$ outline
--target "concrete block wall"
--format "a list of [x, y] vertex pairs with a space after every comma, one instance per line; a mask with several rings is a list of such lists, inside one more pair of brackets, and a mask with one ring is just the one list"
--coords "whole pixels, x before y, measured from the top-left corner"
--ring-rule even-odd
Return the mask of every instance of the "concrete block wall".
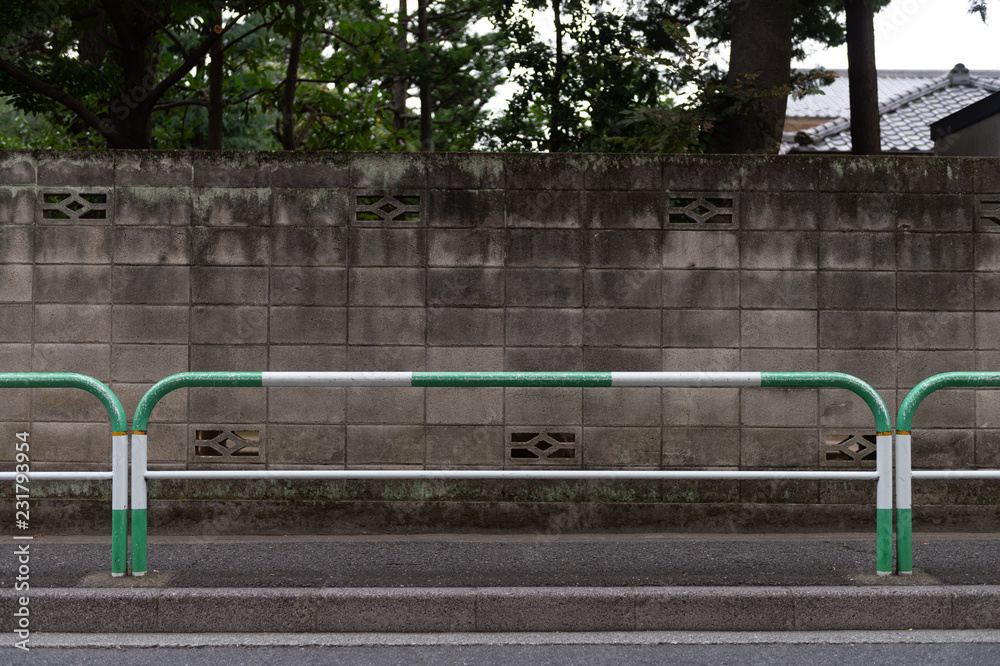
[[[1000, 161], [989, 159], [716, 156], [483, 155], [0, 152], [0, 368], [6, 371], [78, 371], [108, 382], [131, 414], [147, 386], [172, 373], [189, 370], [823, 370], [853, 373], [879, 389], [892, 413], [915, 382], [939, 371], [1000, 368], [1000, 229], [994, 210], [1000, 198]], [[225, 466], [314, 467], [510, 468], [536, 466], [648, 469], [672, 467], [776, 468], [871, 467], [865, 436], [875, 434], [871, 415], [860, 399], [838, 390], [632, 389], [191, 389], [170, 394], [153, 413], [149, 433], [151, 467], [170, 468]], [[29, 426], [38, 468], [107, 468], [109, 448], [104, 412], [90, 395], [50, 389], [5, 392], [0, 401], [0, 425], [8, 434]], [[933, 395], [916, 414], [913, 460], [927, 467], [1000, 465], [1000, 392], [956, 390]], [[767, 484], [742, 484], [744, 499], [783, 497], [806, 502], [848, 502], [860, 492], [835, 483]], [[242, 455], [205, 455], [219, 434]], [[3, 468], [12, 466], [13, 451], [5, 449]]]

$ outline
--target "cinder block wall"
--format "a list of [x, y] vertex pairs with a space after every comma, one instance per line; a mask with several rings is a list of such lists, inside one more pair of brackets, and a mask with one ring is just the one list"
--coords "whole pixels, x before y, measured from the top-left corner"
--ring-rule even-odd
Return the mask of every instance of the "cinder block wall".
[[[148, 385], [176, 371], [226, 370], [826, 370], [853, 373], [877, 387], [892, 412], [915, 382], [939, 371], [1000, 368], [1000, 161], [989, 159], [717, 156], [481, 155], [4, 152], [0, 154], [0, 368], [7, 371], [78, 371], [108, 382], [131, 415]], [[178, 390], [154, 411], [149, 432], [151, 467], [265, 466], [270, 468], [355, 467], [804, 468], [873, 466], [873, 419], [860, 398], [838, 390], [634, 389], [279, 389]], [[109, 433], [103, 409], [86, 393], [48, 389], [5, 391], [0, 402], [2, 433], [30, 428], [35, 469], [107, 468]], [[913, 460], [927, 467], [1000, 466], [1000, 391], [951, 391], [931, 396], [916, 414]], [[831, 503], [869, 500], [874, 489], [834, 483], [705, 484], [687, 498]], [[951, 502], [939, 485], [915, 501]], [[12, 436], [6, 436], [3, 469], [13, 465]]]

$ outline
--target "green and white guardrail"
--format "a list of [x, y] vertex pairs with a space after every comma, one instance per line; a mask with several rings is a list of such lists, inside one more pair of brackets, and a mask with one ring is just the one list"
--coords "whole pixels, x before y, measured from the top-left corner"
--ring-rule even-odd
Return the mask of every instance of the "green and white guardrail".
[[17, 480], [23, 478], [29, 481], [56, 480], [112, 480], [112, 577], [125, 576], [127, 559], [128, 493], [128, 440], [126, 415], [119, 399], [105, 384], [89, 376], [73, 373], [30, 373], [0, 373], [0, 388], [75, 388], [84, 390], [97, 397], [106, 409], [110, 418], [112, 434], [112, 449], [111, 471], [103, 472], [63, 471], [30, 471], [0, 472], [0, 480]]
[[912, 530], [912, 479], [1000, 479], [1000, 469], [959, 470], [912, 470], [911, 439], [912, 423], [916, 409], [927, 396], [940, 389], [958, 387], [972, 388], [977, 387], [1000, 387], [1000, 372], [949, 372], [932, 376], [918, 383], [904, 399], [897, 413], [895, 437], [896, 451], [896, 506], [897, 538], [897, 571], [901, 574], [911, 574], [913, 569]]
[[[147, 479], [563, 479], [696, 479], [741, 480], [773, 479], [818, 480], [873, 480], [877, 482], [876, 523], [877, 574], [886, 576], [892, 572], [892, 439], [889, 414], [880, 396], [870, 385], [851, 375], [832, 372], [186, 372], [167, 377], [150, 388], [138, 404], [133, 420], [131, 449], [132, 575], [143, 576], [147, 570]], [[864, 399], [875, 419], [877, 464], [875, 471], [707, 470], [657, 470], [653, 471], [595, 470], [280, 470], [147, 471], [147, 432], [150, 416], [158, 401], [173, 390], [190, 387], [279, 387], [283, 386], [368, 387], [699, 387], [844, 388]]]

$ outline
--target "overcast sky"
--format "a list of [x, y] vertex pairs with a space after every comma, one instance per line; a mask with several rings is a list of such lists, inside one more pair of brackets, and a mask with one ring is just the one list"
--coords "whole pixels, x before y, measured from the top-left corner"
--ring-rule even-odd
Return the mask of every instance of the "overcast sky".
[[[889, 6], [875, 16], [876, 61], [878, 69], [919, 69], [948, 70], [960, 61], [974, 73], [978, 70], [1000, 70], [1000, 0], [989, 0], [988, 6], [991, 11], [987, 24], [983, 23], [978, 15], [968, 14], [969, 0], [893, 0]], [[823, 66], [829, 69], [846, 69], [848, 65], [846, 46], [835, 49], [814, 49], [813, 53], [794, 65], [801, 67]]]

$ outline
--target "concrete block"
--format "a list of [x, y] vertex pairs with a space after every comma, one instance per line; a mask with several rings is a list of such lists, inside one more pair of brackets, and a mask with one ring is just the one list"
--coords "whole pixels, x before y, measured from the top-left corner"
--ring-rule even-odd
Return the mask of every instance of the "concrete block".
[[[820, 389], [819, 394], [819, 422], [822, 427], [841, 427], [862, 428], [865, 434], [875, 434], [875, 422], [872, 410], [867, 405], [862, 398], [850, 391], [839, 389]], [[881, 390], [880, 395], [890, 414], [895, 416], [896, 410], [895, 391], [891, 388]]]
[[144, 186], [171, 187], [190, 186], [193, 179], [193, 167], [190, 154], [175, 152], [170, 153], [148, 151], [118, 152], [114, 157], [115, 179], [116, 188], [119, 192], [126, 186]]
[[740, 166], [741, 181], [740, 189], [746, 191], [816, 191], [818, 184], [818, 168], [821, 161], [812, 156], [798, 155], [789, 157], [774, 155], [755, 155], [745, 157]]
[[902, 157], [900, 162], [906, 166], [897, 170], [897, 190], [903, 192], [953, 194], [955, 193], [983, 191], [976, 188], [975, 179], [978, 164], [976, 160], [940, 160], [912, 161]]
[[583, 192], [576, 190], [563, 191], [555, 190], [509, 190], [506, 197], [506, 212], [507, 226], [515, 228], [581, 228], [587, 215], [586, 202]]
[[[1000, 467], [1000, 431], [996, 430], [977, 430], [975, 433], [975, 458], [974, 463], [976, 467], [987, 468], [996, 468]], [[994, 415], [990, 414], [991, 420]]]
[[740, 323], [740, 310], [664, 310], [663, 315], [662, 335], [664, 347], [739, 347]]
[[349, 424], [422, 424], [425, 419], [425, 397], [423, 388], [400, 388], [396, 387], [378, 388], [347, 388], [346, 417]]
[[897, 277], [897, 305], [900, 309], [913, 310], [971, 310], [974, 305], [974, 276], [970, 273], [918, 273], [900, 272]]
[[972, 349], [975, 343], [974, 326], [974, 315], [970, 312], [900, 312], [898, 316], [899, 334], [899, 348], [904, 349]]
[[869, 194], [847, 193], [817, 193], [814, 198], [813, 205], [820, 229], [826, 231], [849, 231], [862, 232], [869, 231], [890, 231], [896, 229], [896, 196], [874, 196]]
[[268, 459], [270, 463], [304, 463], [331, 465], [345, 465], [345, 427], [341, 425], [273, 425], [268, 428]]
[[[917, 430], [921, 414], [918, 409], [914, 423], [912, 442], [912, 464], [914, 468], [939, 469], [970, 469], [973, 465], [975, 457], [974, 434], [972, 430], [963, 430], [924, 428]], [[914, 505], [937, 502], [927, 502], [927, 497], [920, 497], [921, 491], [929, 494], [934, 492], [932, 487], [922, 488], [920, 483], [915, 483], [914, 488]]]
[[726, 308], [738, 307], [740, 296], [739, 274], [735, 271], [717, 270], [668, 270], [662, 272], [662, 300], [664, 307], [677, 308]]
[[349, 253], [351, 266], [422, 266], [427, 262], [426, 245], [426, 231], [422, 229], [404, 228], [400, 229], [390, 228], [352, 228], [350, 232]]
[[427, 187], [428, 175], [426, 161], [422, 155], [402, 153], [389, 153], [352, 156], [350, 163], [351, 186], [358, 188], [368, 188], [391, 189], [395, 188], [414, 189], [423, 189]]
[[426, 395], [426, 419], [428, 424], [483, 425], [503, 424], [504, 414], [503, 388], [428, 388]]
[[353, 305], [405, 306], [424, 306], [426, 301], [426, 274], [423, 268], [393, 268], [351, 268], [349, 278], [349, 302]]
[[659, 347], [661, 338], [661, 315], [659, 311], [648, 309], [602, 309], [592, 308], [584, 311], [583, 328], [583, 344], [590, 346], [617, 347]]
[[817, 199], [823, 197], [813, 192], [783, 192], [763, 191], [761, 192], [743, 192], [739, 198], [740, 208], [740, 226], [744, 229], [787, 230], [818, 230], [821, 207], [817, 205]]
[[819, 482], [815, 481], [785, 480], [760, 480], [756, 481], [740, 481], [740, 501], [750, 504], [804, 504], [815, 505], [819, 498]]
[[112, 230], [107, 227], [75, 226], [41, 226], [35, 229], [34, 250], [35, 262], [43, 264], [111, 264], [112, 248]]
[[268, 230], [258, 228], [210, 228], [198, 227], [193, 230], [191, 255], [193, 263], [207, 265], [266, 265], [270, 256], [270, 250]]
[[669, 191], [739, 191], [741, 184], [741, 171], [743, 160], [734, 156], [714, 155], [690, 155], [674, 154], [663, 157], [662, 186]]
[[495, 468], [502, 468], [505, 459], [504, 446], [504, 431], [502, 427], [483, 426], [479, 427], [461, 426], [428, 426], [426, 434], [427, 464], [434, 467], [447, 469], [468, 466]]
[[706, 349], [690, 348], [664, 348], [662, 352], [662, 361], [661, 368], [666, 371], [709, 371], [713, 372], [734, 371], [740, 369], [740, 349], [724, 349], [710, 348]]
[[1000, 273], [978, 273], [974, 275], [974, 306], [976, 310], [1000, 310]]
[[549, 425], [582, 423], [582, 388], [516, 387], [504, 388], [505, 421], [509, 424]]
[[965, 234], [901, 233], [897, 239], [898, 257], [897, 262], [900, 270], [949, 271], [967, 271], [973, 269], [973, 234]]
[[922, 194], [910, 193], [897, 196], [896, 215], [898, 228], [916, 231], [938, 232], [947, 231], [972, 231], [977, 218], [976, 207], [976, 197], [966, 194]]
[[509, 371], [581, 371], [585, 370], [582, 349], [573, 347], [526, 347], [522, 348], [505, 348], [505, 369]]
[[960, 629], [992, 629], [1000, 625], [1000, 609], [997, 596], [991, 590], [970, 586], [964, 586], [953, 591], [951, 595], [951, 603], [952, 627]]
[[[78, 632], [105, 632], [112, 628], [124, 632], [156, 632], [157, 590], [127, 590], [127, 594], [122, 594], [123, 590], [100, 590], [102, 599], [95, 601], [92, 589], [70, 589], [31, 590], [31, 626], [44, 626], [53, 631]], [[8, 618], [14, 613], [12, 607]], [[30, 641], [29, 647], [36, 648]]]
[[504, 155], [505, 171], [507, 178], [506, 186], [508, 190], [527, 189], [579, 190], [584, 188], [584, 174], [590, 161], [588, 156], [577, 154], [551, 154], [509, 153]]
[[738, 233], [734, 231], [722, 231], [700, 230], [694, 231], [670, 229], [663, 234], [663, 268], [739, 268], [740, 247]]
[[192, 223], [192, 196], [190, 188], [183, 186], [167, 187], [129, 186], [120, 186], [115, 189], [115, 224], [148, 227], [174, 226], [187, 227]]
[[668, 630], [673, 631], [719, 631], [742, 630], [747, 626], [746, 617], [754, 617], [753, 624], [757, 631], [787, 631], [794, 628], [794, 599], [789, 589], [777, 588], [766, 591], [736, 588], [670, 588], [670, 593], [658, 588], [640, 588], [635, 589], [636, 631]]
[[270, 181], [273, 188], [345, 188], [350, 186], [350, 167], [353, 157], [347, 153], [321, 152], [307, 154], [299, 152], [295, 156], [295, 161], [285, 159], [285, 155], [277, 156], [273, 163], [269, 165], [271, 169]]
[[[347, 259], [347, 248], [348, 234], [345, 227], [277, 227], [271, 229], [270, 246], [271, 264], [275, 266], [281, 265], [300, 266], [345, 266]], [[266, 263], [266, 261], [248, 261], [240, 263]]]
[[373, 345], [403, 345], [424, 344], [428, 327], [425, 310], [421, 308], [383, 308], [355, 307], [350, 309], [348, 320], [348, 344]]
[[975, 235], [974, 245], [975, 253], [975, 261], [974, 263], [976, 271], [1000, 271], [1000, 234], [993, 234], [979, 233]]
[[819, 354], [819, 371], [842, 372], [856, 376], [875, 387], [894, 387], [896, 379], [896, 355], [894, 350], [875, 350], [871, 349], [845, 350], [832, 350], [820, 349]]
[[271, 345], [268, 349], [268, 370], [293, 372], [298, 371], [328, 371], [345, 370], [347, 366], [347, 352], [345, 346], [325, 345]]
[[271, 307], [270, 312], [270, 327], [269, 338], [271, 343], [280, 344], [303, 344], [314, 343], [330, 345], [346, 343], [347, 309], [339, 307], [312, 307], [288, 306], [286, 307]]
[[324, 596], [317, 602], [316, 632], [369, 632], [376, 631], [395, 632], [405, 626], [408, 631], [425, 632], [453, 631], [458, 632], [476, 631], [476, 590], [471, 588], [402, 588], [398, 589], [374, 588], [331, 588], [323, 592]]
[[[53, 302], [70, 303], [106, 303], [111, 301], [111, 266], [52, 265], [36, 266], [34, 272], [34, 302], [39, 303]], [[20, 281], [17, 276], [17, 271], [3, 270], [20, 268], [20, 266], [0, 267], [0, 277], [5, 272], [11, 275], [12, 287], [16, 288]], [[30, 300], [32, 281], [29, 272], [27, 282], [28, 292], [28, 300]], [[4, 287], [0, 286], [0, 294]]]
[[450, 372], [471, 371], [482, 371], [486, 372], [503, 371], [503, 350], [499, 348], [451, 347], [433, 347], [427, 349], [426, 362], [428, 371], [446, 371]]
[[482, 269], [442, 268], [444, 269], [430, 269], [427, 273], [427, 303], [433, 306], [465, 305], [498, 306], [504, 304], [504, 270], [487, 268]]
[[584, 467], [605, 468], [640, 468], [655, 469], [660, 467], [661, 455], [661, 432], [659, 427], [585, 427], [583, 431], [583, 440], [586, 444], [583, 453]]
[[[189, 442], [194, 440], [194, 429], [214, 429], [218, 426], [244, 426], [250, 429], [261, 429], [259, 425], [266, 417], [266, 389], [258, 388], [238, 387], [234, 388], [189, 388], [189, 415], [192, 433]], [[235, 462], [262, 463], [266, 459], [262, 456], [255, 459], [249, 457]], [[189, 451], [193, 458], [194, 453], [192, 445]]]
[[193, 177], [192, 184], [197, 187], [242, 188], [269, 187], [272, 168], [269, 155], [264, 152], [225, 152], [205, 151], [192, 154]]
[[655, 268], [660, 266], [661, 254], [661, 232], [644, 230], [612, 230], [610, 231], [592, 231], [587, 235], [585, 257], [587, 268]]
[[503, 188], [506, 182], [505, 171], [505, 155], [498, 153], [475, 153], [471, 154], [453, 153], [438, 153], [431, 155], [425, 155], [425, 161], [428, 166], [428, 185], [433, 188], [472, 189], [494, 189]]
[[585, 425], [608, 426], [660, 426], [661, 398], [659, 388], [588, 388], [583, 390], [583, 412]]
[[31, 370], [35, 372], [76, 372], [94, 377], [99, 380], [106, 382], [110, 379], [110, 345], [104, 344], [78, 343], [74, 344], [60, 343], [36, 343], [33, 350]]
[[817, 339], [817, 312], [810, 310], [743, 310], [741, 317], [741, 344], [746, 347], [815, 348]]
[[634, 307], [657, 308], [661, 305], [661, 274], [660, 270], [612, 269], [607, 270], [593, 269], [584, 271], [584, 303], [586, 307]]
[[760, 388], [744, 390], [741, 400], [741, 423], [746, 426], [803, 427], [816, 426], [818, 422], [818, 391], [811, 389], [794, 388], [790, 389], [769, 389]]
[[[819, 347], [826, 348], [883, 349], [896, 347], [897, 316], [895, 312], [845, 311], [820, 311], [819, 316]], [[900, 323], [900, 333], [903, 327]]]
[[347, 425], [346, 465], [423, 465], [425, 461], [425, 444], [424, 427], [420, 425], [397, 426], [377, 425]]
[[946, 391], [936, 391], [925, 398], [920, 404], [915, 414], [914, 421], [914, 431], [918, 428], [950, 428], [977, 427], [977, 391], [969, 390], [950, 389]]
[[146, 382], [152, 384], [172, 374], [188, 371], [188, 345], [153, 345], [117, 344], [112, 346], [111, 363], [112, 376], [116, 382]]
[[428, 308], [427, 313], [427, 344], [446, 346], [491, 346], [504, 344], [504, 310], [497, 308]]
[[[27, 303], [32, 302], [32, 266], [27, 264], [15, 265], [0, 265], [0, 302], [13, 303]], [[53, 283], [59, 279], [47, 279], [38, 285], [40, 290], [38, 301], [44, 302], [53, 296]], [[62, 269], [62, 266], [53, 266], [48, 268]]]
[[301, 632], [314, 630], [314, 602], [308, 590], [272, 589], [256, 589], [251, 595], [245, 590], [201, 590], [189, 589], [162, 589], [157, 608], [158, 631], [177, 632], [195, 632], [210, 626], [217, 631], [254, 633], [261, 632]]
[[191, 231], [185, 228], [169, 228], [117, 227], [114, 234], [114, 262], [116, 266], [127, 264], [161, 264], [185, 265], [191, 263]]
[[[32, 263], [35, 256], [34, 249], [34, 229], [29, 226], [14, 226], [2, 225], [0, 229], [0, 261], [5, 264], [16, 263]], [[55, 258], [55, 248], [50, 248], [49, 253]], [[57, 239], [49, 242], [58, 245]]]
[[1000, 349], [1000, 333], [997, 329], [998, 324], [1000, 324], [1000, 313], [988, 312], [979, 312], [975, 314], [975, 343], [977, 349]]
[[499, 267], [504, 265], [505, 250], [504, 245], [504, 234], [503, 230], [483, 229], [433, 229], [428, 232], [428, 266], [458, 266], [477, 267], [494, 266]]
[[580, 307], [583, 303], [583, 271], [579, 269], [527, 269], [511, 268], [504, 272], [506, 279], [506, 302], [508, 306], [571, 307]]
[[189, 308], [182, 306], [154, 305], [116, 305], [111, 312], [112, 330], [112, 340], [116, 342], [132, 343], [174, 343], [187, 344], [189, 337]]
[[[5, 390], [3, 392], [3, 398], [0, 402], [0, 420], [5, 426], [9, 422], [16, 421], [31, 422], [31, 405], [32, 391], [28, 389]], [[13, 462], [13, 450], [11, 454], [5, 454], [5, 462], [9, 463]], [[10, 366], [3, 366], [6, 373], [15, 370], [9, 370]], [[20, 370], [24, 373], [29, 370]]]
[[4, 158], [0, 158], [0, 178], [3, 182], [12, 184], [33, 185], [36, 181], [36, 157], [29, 151], [12, 151], [6, 151]]
[[744, 232], [741, 239], [740, 255], [742, 267], [752, 269], [785, 269], [808, 270], [817, 268], [817, 234], [813, 232], [799, 232]]
[[0, 367], [4, 368], [6, 372], [31, 372], [32, 349], [31, 344], [5, 343], [0, 343]]
[[111, 305], [53, 305], [35, 305], [34, 339], [39, 342], [109, 342], [111, 338]]
[[268, 348], [261, 345], [202, 345], [192, 344], [190, 348], [190, 363], [191, 371], [201, 372], [214, 371], [261, 371], [267, 366]]
[[739, 290], [740, 302], [744, 308], [795, 309], [816, 309], [818, 300], [817, 273], [812, 271], [745, 271], [741, 273]]
[[663, 192], [648, 192], [630, 191], [626, 192], [614, 191], [586, 192], [585, 208], [588, 212], [583, 225], [591, 228], [614, 229], [661, 229], [668, 200]]
[[103, 153], [83, 151], [47, 151], [36, 154], [37, 164], [37, 184], [42, 185], [75, 186], [110, 186], [114, 184], [114, 162]]
[[638, 154], [607, 154], [596, 156], [590, 160], [584, 173], [584, 187], [589, 190], [626, 190], [630, 191], [643, 190], [660, 190], [662, 186], [661, 160], [659, 156]]
[[427, 350], [423, 347], [375, 346], [369, 347], [353, 346], [348, 349], [346, 369], [353, 371], [422, 371], [426, 369], [426, 358]]
[[[188, 389], [178, 389], [169, 393], [157, 402], [151, 416], [150, 432], [155, 425], [152, 421], [162, 424], [169, 422], [186, 422], [188, 417]], [[133, 415], [141, 399], [149, 389], [152, 382], [144, 381], [138, 384], [122, 383], [116, 381], [108, 385], [121, 401], [127, 415]], [[176, 459], [182, 461], [187, 461], [187, 425], [179, 426], [182, 430], [178, 440], [180, 446]], [[162, 375], [157, 379], [161, 379], [168, 375]]]
[[[5, 225], [29, 225], [35, 221], [36, 202], [37, 200], [35, 187], [0, 187], [0, 220], [3, 220]], [[11, 181], [0, 181], [6, 183]]]
[[107, 411], [99, 401], [85, 391], [70, 388], [60, 389], [31, 389], [31, 417], [33, 421], [80, 421], [105, 422], [109, 420]]
[[[975, 424], [977, 428], [985, 428], [1000, 429], [1000, 393], [992, 389], [975, 391], [975, 398], [974, 402], [976, 410], [976, 417]], [[950, 390], [945, 393], [953, 393]]]
[[[573, 588], [570, 592], [550, 590], [543, 588], [512, 588], [492, 587], [479, 589], [477, 604], [477, 630], [490, 632], [535, 631], [631, 631], [635, 625], [632, 598], [617, 590], [606, 588]], [[562, 612], [564, 607], [569, 604], [582, 611], [569, 614]]]
[[588, 346], [583, 349], [583, 367], [590, 371], [649, 371], [659, 367], [661, 354], [659, 347], [651, 348], [594, 347]]
[[555, 267], [576, 268], [580, 266], [583, 260], [584, 237], [582, 231], [570, 230], [519, 230], [510, 230], [507, 248], [507, 265], [513, 267]]
[[740, 353], [740, 371], [802, 371], [815, 370], [817, 366], [817, 351], [810, 349], [742, 349]]
[[151, 423], [149, 426], [147, 444], [147, 461], [152, 464], [159, 463], [173, 463], [175, 469], [186, 463], [188, 456], [187, 450], [189, 445], [188, 429], [185, 425], [177, 424], [165, 424]]
[[277, 226], [348, 226], [354, 213], [349, 190], [309, 188], [305, 190], [300, 185], [298, 189], [275, 189], [271, 191], [272, 223]]
[[866, 309], [870, 310], [887, 309], [894, 309], [896, 301], [896, 274], [892, 272], [850, 271], [824, 271], [819, 273], [818, 285], [819, 307], [824, 310], [837, 309]]
[[[33, 414], [33, 421], [31, 429], [31, 462], [89, 462], [102, 463], [102, 469], [109, 469], [111, 460], [111, 440], [105, 411], [103, 421], [99, 423], [57, 422], [45, 422], [40, 420], [43, 416]], [[47, 389], [54, 392], [60, 389]], [[98, 409], [103, 409], [98, 403]]]
[[230, 306], [225, 308], [209, 306], [196, 306], [191, 308], [190, 341], [195, 344], [261, 344], [267, 342], [268, 330], [268, 309], [263, 306]]
[[813, 469], [818, 467], [818, 435], [816, 428], [743, 428], [740, 451], [740, 466], [745, 469], [768, 468], [800, 468]]
[[683, 428], [663, 427], [662, 432], [662, 466], [667, 467], [707, 467], [711, 466], [734, 467], [740, 465], [740, 431], [738, 427], [726, 428]]
[[[277, 387], [268, 389], [268, 420], [273, 423], [307, 423], [330, 424], [343, 423], [345, 415], [345, 389], [320, 387]], [[342, 441], [343, 435], [341, 431], [340, 436]]]
[[739, 389], [721, 388], [663, 388], [662, 393], [662, 412], [661, 421], [664, 426], [731, 426], [740, 424], [740, 406]]
[[897, 173], [898, 165], [893, 157], [885, 156], [867, 156], [857, 160], [851, 155], [840, 156], [818, 163], [818, 186], [821, 191], [846, 192], [875, 192], [880, 193], [897, 191], [898, 183]]
[[195, 266], [190, 269], [191, 303], [218, 304], [266, 304], [268, 300], [268, 269], [264, 267], [203, 267]]
[[275, 267], [270, 270], [270, 285], [269, 294], [271, 305], [337, 306], [347, 304], [347, 270], [343, 268], [305, 267]]
[[478, 227], [504, 227], [504, 219], [506, 194], [504, 190], [475, 190], [455, 189], [453, 190], [432, 190], [427, 193], [427, 225], [433, 227], [457, 227], [461, 228]]
[[923, 350], [916, 351], [900, 350], [897, 354], [897, 386], [901, 389], [910, 389], [924, 379], [936, 374], [954, 371], [971, 371], [976, 369], [976, 353], [971, 351]]
[[509, 346], [567, 346], [580, 345], [582, 341], [583, 310], [570, 309], [522, 309], [508, 308], [506, 314], [506, 328], [505, 343]]

